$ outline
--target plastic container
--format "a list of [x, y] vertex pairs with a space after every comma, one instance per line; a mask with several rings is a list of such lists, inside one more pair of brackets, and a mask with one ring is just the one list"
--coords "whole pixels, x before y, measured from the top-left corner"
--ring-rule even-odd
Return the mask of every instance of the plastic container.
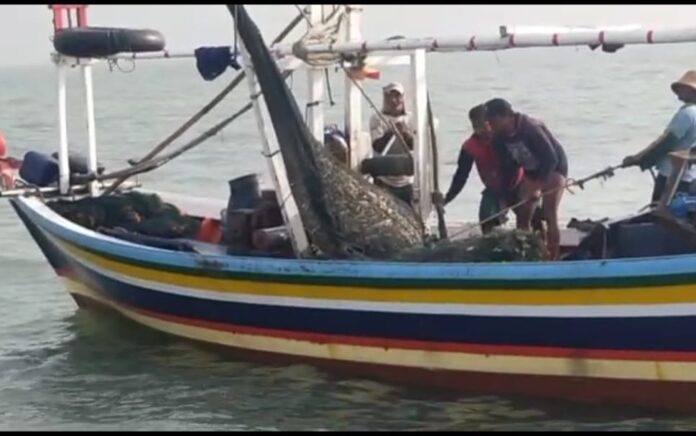
[[228, 209], [255, 209], [261, 201], [261, 192], [258, 177], [255, 173], [248, 175], [236, 178], [229, 181], [230, 193], [230, 197], [228, 203]]
[[692, 196], [680, 193], [676, 195], [670, 204], [669, 209], [672, 215], [677, 218], [686, 218], [689, 212], [696, 212], [696, 196]]
[[59, 166], [57, 161], [49, 155], [44, 154], [32, 151], [28, 151], [24, 156], [19, 172], [19, 176], [28, 183], [41, 187], [45, 187], [58, 182], [59, 176]]

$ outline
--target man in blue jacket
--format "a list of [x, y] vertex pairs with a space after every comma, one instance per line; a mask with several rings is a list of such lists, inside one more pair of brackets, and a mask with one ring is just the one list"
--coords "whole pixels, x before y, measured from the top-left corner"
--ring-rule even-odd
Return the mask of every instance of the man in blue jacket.
[[559, 257], [560, 234], [558, 223], [558, 211], [568, 173], [568, 163], [564, 149], [543, 122], [513, 110], [511, 104], [503, 99], [497, 98], [486, 102], [487, 116], [494, 133], [492, 144], [500, 166], [500, 175], [507, 179], [503, 181], [503, 188], [511, 198], [514, 194], [514, 180], [515, 169], [521, 167], [525, 171], [522, 183], [522, 199], [530, 199], [520, 207], [517, 225], [519, 229], [530, 230], [535, 203], [534, 199], [542, 197], [542, 213], [547, 224], [547, 243], [550, 259], [555, 260]]

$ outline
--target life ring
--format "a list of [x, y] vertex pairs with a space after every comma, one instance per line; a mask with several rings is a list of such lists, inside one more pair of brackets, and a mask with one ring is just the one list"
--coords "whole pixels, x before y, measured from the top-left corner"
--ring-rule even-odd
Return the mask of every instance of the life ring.
[[134, 53], [160, 51], [165, 48], [165, 40], [163, 35], [158, 31], [147, 29], [133, 29], [98, 27], [79, 27], [58, 30], [54, 36], [53, 43], [54, 47], [60, 54], [77, 57], [103, 57], [125, 52]]

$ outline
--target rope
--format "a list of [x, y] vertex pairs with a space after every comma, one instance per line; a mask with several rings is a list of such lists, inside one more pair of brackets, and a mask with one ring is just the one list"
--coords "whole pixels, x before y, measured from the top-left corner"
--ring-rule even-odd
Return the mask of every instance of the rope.
[[[131, 167], [106, 174], [96, 175], [92, 174], [84, 176], [75, 176], [78, 181], [83, 182], [87, 182], [96, 180], [100, 181], [112, 179], [128, 178], [132, 176], [148, 172], [160, 167], [184, 153], [194, 148], [219, 132], [242, 115], [253, 108], [253, 103], [249, 102], [245, 106], [229, 117], [224, 119], [213, 127], [179, 148], [170, 154], [138, 163]], [[291, 70], [287, 70], [283, 73], [284, 79], [293, 73]], [[105, 190], [105, 195], [113, 191], [112, 186]], [[258, 93], [250, 97], [253, 100], [257, 98], [262, 94]]]
[[109, 69], [110, 72], [113, 72], [114, 68], [118, 69], [121, 73], [128, 74], [133, 72], [136, 68], [136, 64], [134, 59], [124, 59], [126, 60], [130, 60], [131, 62], [132, 68], [129, 70], [124, 70], [118, 63], [119, 59], [107, 59], [107, 65]]
[[361, 93], [373, 110], [379, 117], [385, 125], [390, 126], [397, 137], [404, 145], [406, 142], [403, 136], [400, 131], [396, 127], [394, 123], [390, 120], [385, 117], [381, 110], [379, 110], [372, 100], [359, 83], [349, 72], [345, 66], [342, 64], [339, 66], [342, 68], [346, 75], [353, 83]]
[[[345, 16], [345, 6], [333, 10], [322, 24], [314, 24], [307, 18], [310, 29], [302, 38], [292, 45], [292, 52], [294, 56], [311, 66], [317, 68], [325, 68], [338, 62], [342, 57], [338, 54], [309, 54], [306, 47], [308, 42], [317, 43], [327, 43], [332, 44], [336, 42], [338, 33]], [[333, 20], [337, 21], [332, 24]], [[299, 9], [299, 5], [295, 6]]]
[[327, 89], [327, 92], [329, 100], [330, 105], [332, 108], [336, 104], [333, 98], [332, 90], [331, 85], [329, 74], [329, 70], [325, 68], [324, 73], [325, 71], [325, 81]]
[[[579, 180], [571, 179], [566, 180], [566, 183], [562, 186], [543, 191], [540, 196], [542, 198], [547, 195], [565, 189], [572, 193], [572, 192], [569, 188], [577, 185], [580, 189], [584, 189], [584, 184], [587, 182], [597, 178], [608, 179], [614, 175], [615, 170], [624, 168], [623, 164], [612, 166]], [[515, 209], [531, 201], [537, 200], [537, 197], [529, 197], [498, 212], [477, 223], [465, 227], [453, 235], [452, 238], [462, 234], [507, 214], [511, 210]]]
[[[242, 71], [231, 81], [229, 85], [225, 88], [206, 105], [175, 131], [151, 150], [151, 151], [138, 161], [129, 161], [133, 166], [150, 160], [156, 156], [174, 141], [182, 135], [207, 114], [216, 106], [233, 90], [241, 83], [245, 76], [245, 72]], [[273, 41], [271, 46], [283, 40], [302, 20], [302, 16], [298, 15], [278, 35]], [[103, 195], [107, 195], [115, 191], [128, 177], [124, 177], [115, 181], [108, 189], [104, 191]]]
[[312, 25], [312, 21], [311, 20], [305, 11], [298, 4], [294, 4], [295, 8], [297, 9], [299, 13], [307, 22], [310, 26]]

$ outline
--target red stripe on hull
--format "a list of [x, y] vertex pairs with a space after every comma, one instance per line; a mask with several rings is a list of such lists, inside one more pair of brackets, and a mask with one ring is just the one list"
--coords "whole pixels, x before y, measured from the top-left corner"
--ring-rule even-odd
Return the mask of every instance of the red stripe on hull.
[[127, 305], [122, 303], [117, 303], [125, 308], [143, 315], [175, 323], [211, 329], [236, 333], [306, 341], [318, 343], [335, 343], [349, 345], [393, 348], [492, 355], [597, 359], [646, 361], [657, 361], [662, 362], [669, 361], [696, 362], [696, 352], [655, 352], [612, 350], [556, 348], [549, 347], [490, 345], [424, 341], [322, 334], [252, 327], [193, 319], [150, 311]]
[[[434, 370], [377, 364], [369, 364], [287, 355], [270, 352], [249, 350], [178, 337], [180, 339], [247, 359], [261, 363], [276, 364], [306, 364], [326, 369], [334, 373], [365, 377], [398, 385], [479, 395], [513, 395], [532, 398], [555, 399], [587, 404], [607, 404], [685, 413], [696, 413], [696, 383], [658, 381], [627, 380], [489, 373], [445, 370]], [[72, 294], [79, 306], [106, 308], [102, 303], [84, 296]]]
[[519, 346], [475, 344], [410, 340], [370, 337], [363, 337], [340, 335], [333, 335], [252, 327], [189, 318], [146, 310], [119, 302], [120, 306], [132, 311], [150, 317], [179, 324], [236, 333], [306, 341], [318, 343], [335, 343], [348, 345], [365, 346], [462, 353], [535, 357], [575, 358], [616, 360], [671, 362], [696, 362], [696, 352], [680, 352], [585, 349], [578, 349], [551, 347]]

